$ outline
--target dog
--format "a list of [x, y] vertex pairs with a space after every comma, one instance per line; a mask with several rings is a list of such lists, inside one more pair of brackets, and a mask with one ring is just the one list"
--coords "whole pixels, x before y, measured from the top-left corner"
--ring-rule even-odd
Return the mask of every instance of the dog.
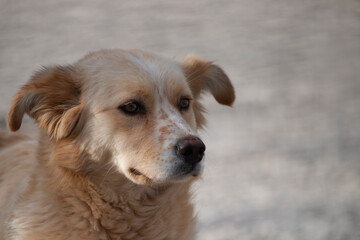
[[205, 145], [196, 132], [205, 125], [204, 109], [199, 100], [203, 92], [209, 91], [219, 104], [231, 106], [235, 98], [234, 89], [228, 77], [220, 67], [191, 55], [181, 63], [139, 50], [110, 49], [90, 53], [72, 65], [44, 67], [34, 74], [15, 96], [8, 114], [8, 128], [14, 132], [20, 128], [24, 114], [29, 115], [39, 127], [38, 139], [16, 133], [0, 135], [0, 239], [52, 240], [101, 239], [157, 239], [194, 239], [196, 223], [189, 187], [201, 175]]

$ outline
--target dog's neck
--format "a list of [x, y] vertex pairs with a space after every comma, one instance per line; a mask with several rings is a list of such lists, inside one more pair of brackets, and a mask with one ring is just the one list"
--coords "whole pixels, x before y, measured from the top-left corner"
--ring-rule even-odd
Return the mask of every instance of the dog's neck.
[[[43, 165], [46, 169], [50, 191], [59, 197], [67, 211], [71, 208], [70, 216], [74, 214], [79, 216], [79, 222], [71, 227], [79, 228], [91, 226], [91, 229], [101, 235], [105, 236], [104, 239], [112, 239], [127, 233], [132, 234], [137, 233], [141, 236], [147, 236], [146, 239], [170, 239], [169, 235], [161, 234], [175, 234], [180, 229], [188, 228], [190, 233], [193, 226], [193, 209], [190, 203], [190, 191], [191, 182], [175, 183], [163, 185], [144, 186], [135, 184], [109, 166], [102, 166], [103, 162], [86, 159], [87, 155], [79, 152], [73, 142], [55, 142], [43, 135], [40, 142], [47, 143], [48, 147], [46, 151], [38, 153]], [[162, 233], [151, 230], [160, 228], [152, 228], [153, 224], [165, 224], [169, 231]], [[85, 161], [92, 164], [85, 166], [80, 163]], [[173, 218], [175, 211], [179, 217]], [[178, 236], [174, 239], [183, 239]], [[134, 235], [131, 239], [137, 239]]]

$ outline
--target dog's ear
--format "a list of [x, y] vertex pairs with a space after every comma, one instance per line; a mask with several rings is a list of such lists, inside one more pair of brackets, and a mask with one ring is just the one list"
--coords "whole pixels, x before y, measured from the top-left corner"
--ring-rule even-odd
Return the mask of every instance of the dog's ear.
[[23, 86], [14, 98], [13, 102], [8, 114], [8, 128], [12, 131], [17, 131], [21, 125], [24, 113], [26, 113], [31, 117], [36, 120], [41, 128], [48, 132], [50, 136], [58, 140], [69, 136], [75, 128], [80, 118], [82, 110], [82, 106], [80, 102], [80, 94], [81, 96], [80, 85], [74, 80], [75, 72], [74, 67], [68, 66], [64, 67], [58, 66], [53, 67], [46, 67], [35, 73], [27, 84]]
[[197, 100], [203, 91], [210, 91], [218, 103], [225, 105], [232, 106], [235, 99], [235, 92], [230, 80], [223, 70], [218, 66], [210, 62], [205, 61], [194, 56], [188, 56], [185, 60], [182, 66], [186, 77], [195, 99], [194, 104], [196, 118], [197, 124], [200, 128], [204, 124], [205, 120], [202, 114], [204, 110], [202, 106]]
[[195, 98], [199, 96], [202, 91], [206, 90], [210, 91], [217, 101], [221, 104], [231, 106], [235, 99], [235, 94], [234, 89], [228, 77], [225, 73], [219, 66], [215, 65], [211, 62], [205, 61], [194, 56], [188, 56], [185, 60], [183, 66], [184, 72], [189, 84]]

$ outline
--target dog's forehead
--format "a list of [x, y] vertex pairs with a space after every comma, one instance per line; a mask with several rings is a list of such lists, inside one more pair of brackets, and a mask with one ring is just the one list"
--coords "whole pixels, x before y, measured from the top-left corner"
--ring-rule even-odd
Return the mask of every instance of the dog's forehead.
[[176, 62], [156, 55], [141, 51], [135, 50], [130, 51], [116, 50], [103, 50], [88, 55], [79, 61], [76, 65], [80, 68], [83, 75], [83, 86], [88, 95], [93, 97], [100, 94], [103, 96], [113, 96], [118, 95], [122, 92], [126, 93], [133, 92], [139, 92], [142, 94], [150, 94], [155, 91], [159, 94], [173, 95], [180, 91], [189, 90], [188, 84], [180, 65]]
[[[121, 77], [132, 77], [138, 80], [150, 80], [155, 81], [164, 80], [168, 77], [177, 77], [184, 78], [184, 74], [180, 66], [177, 62], [152, 54], [138, 50], [127, 51], [119, 50], [103, 50], [97, 52], [91, 53], [86, 56], [77, 63], [77, 64], [81, 69], [83, 73], [95, 81], [100, 79], [103, 80], [121, 80]], [[92, 78], [93, 75], [96, 79]]]

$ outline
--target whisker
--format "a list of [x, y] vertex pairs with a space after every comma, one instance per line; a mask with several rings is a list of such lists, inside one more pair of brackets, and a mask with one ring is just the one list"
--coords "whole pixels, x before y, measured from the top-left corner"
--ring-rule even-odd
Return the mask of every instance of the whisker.
[[[102, 180], [100, 185], [102, 185], [104, 183], [105, 179], [113, 168], [114, 168], [114, 166], [116, 165], [112, 164], [111, 165], [104, 176]], [[111, 172], [113, 173], [116, 171]]]

